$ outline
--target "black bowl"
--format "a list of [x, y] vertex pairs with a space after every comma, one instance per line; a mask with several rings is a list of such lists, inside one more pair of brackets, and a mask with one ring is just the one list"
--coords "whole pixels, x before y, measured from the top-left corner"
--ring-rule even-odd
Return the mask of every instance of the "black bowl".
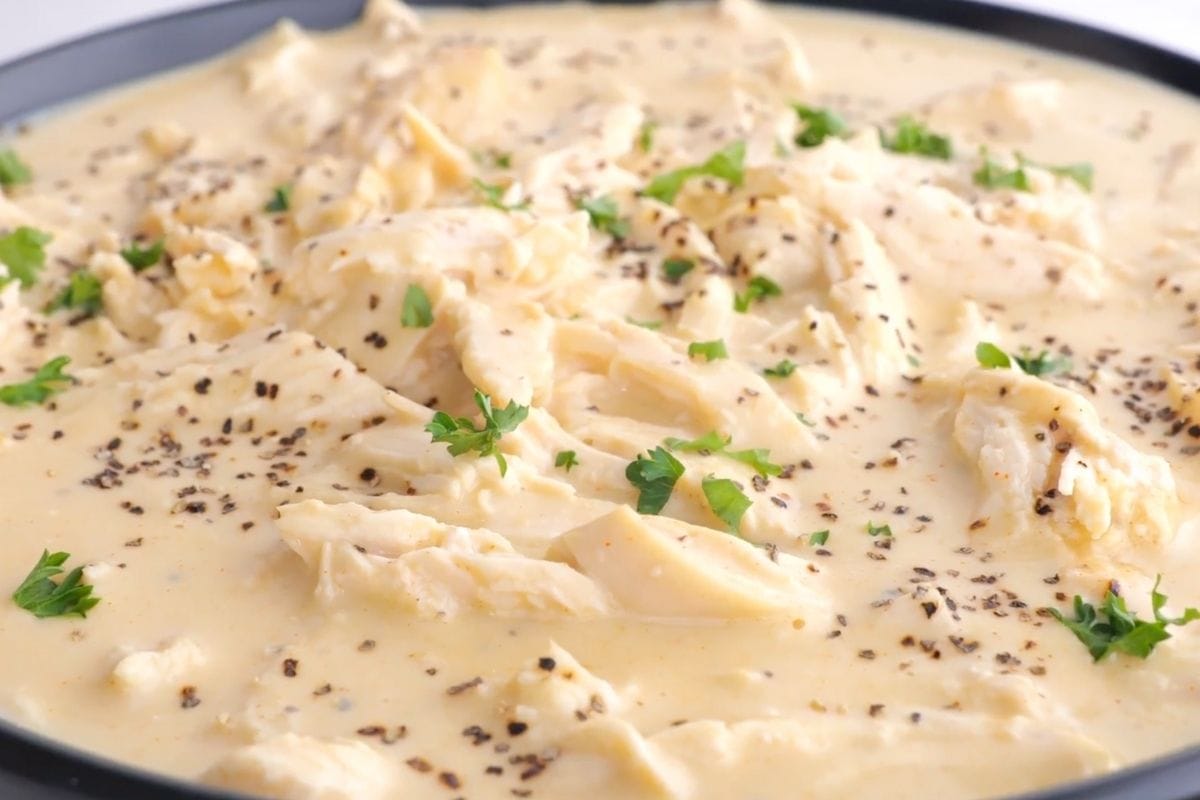
[[[0, 124], [96, 90], [214, 56], [258, 34], [283, 17], [290, 17], [308, 28], [329, 29], [352, 22], [362, 11], [363, 0], [237, 0], [145, 21], [68, 42], [0, 66]], [[1071, 22], [966, 0], [799, 0], [802, 4], [874, 12], [987, 33], [1119, 67], [1200, 97], [1200, 62], [1132, 39]], [[0, 719], [0, 799], [11, 800], [235, 800], [235, 795], [211, 790], [129, 767], [22, 730]], [[1200, 800], [1200, 747], [1195, 747], [1112, 774], [1022, 796], [1010, 800]], [[506, 0], [417, 0], [416, 5], [488, 7]]]

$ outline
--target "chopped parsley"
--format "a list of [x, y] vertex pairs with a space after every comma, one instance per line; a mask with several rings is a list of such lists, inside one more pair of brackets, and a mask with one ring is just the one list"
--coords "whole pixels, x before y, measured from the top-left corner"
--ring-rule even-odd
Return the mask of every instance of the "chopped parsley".
[[772, 280], [764, 276], [758, 275], [750, 279], [745, 292], [735, 294], [734, 303], [734, 309], [739, 313], [746, 313], [753, 302], [770, 297], [777, 297], [782, 295], [782, 288]]
[[426, 328], [432, 325], [434, 317], [430, 300], [423, 287], [413, 282], [407, 288], [403, 299], [401, 315], [401, 323], [404, 328]]
[[685, 470], [684, 465], [662, 447], [656, 447], [648, 451], [648, 456], [639, 454], [636, 459], [627, 466], [625, 474], [627, 479], [639, 492], [636, 509], [641, 514], [658, 514], [665, 506], [669, 499], [675, 484]]
[[881, 143], [884, 148], [896, 153], [917, 155], [944, 160], [951, 159], [953, 152], [952, 143], [948, 137], [932, 132], [922, 123], [907, 115], [897, 120], [894, 132], [890, 137], [881, 131], [880, 136]]
[[980, 149], [982, 163], [972, 176], [975, 184], [988, 189], [1010, 189], [1018, 191], [1030, 192], [1031, 189], [1023, 160], [1019, 160], [1018, 166], [1010, 170], [1003, 167], [991, 159], [986, 147]]
[[165, 247], [164, 239], [160, 238], [147, 247], [142, 247], [135, 241], [130, 243], [129, 247], [121, 250], [120, 255], [128, 263], [135, 273], [143, 271], [157, 264], [163, 258]]
[[291, 201], [292, 187], [289, 183], [274, 187], [271, 198], [264, 206], [264, 211], [271, 213], [281, 213], [289, 210]]
[[760, 448], [733, 451], [725, 450], [723, 454], [730, 458], [741, 462], [749, 466], [763, 477], [780, 475], [783, 471], [783, 467], [769, 461], [770, 449]]
[[576, 456], [576, 452], [572, 450], [564, 450], [557, 453], [555, 459], [555, 467], [562, 468], [569, 473], [572, 467], [577, 466], [579, 463]]
[[802, 412], [795, 412], [797, 420], [806, 426], [811, 427], [815, 427], [817, 423], [815, 421], [811, 420]]
[[473, 159], [478, 163], [493, 167], [499, 169], [509, 169], [512, 165], [512, 155], [508, 152], [491, 150], [484, 152], [473, 152]]
[[1026, 162], [1047, 170], [1059, 177], [1067, 178], [1073, 181], [1085, 190], [1090, 192], [1093, 188], [1094, 176], [1094, 170], [1092, 164], [1085, 162], [1056, 166], [1054, 165], [1034, 164], [1034, 162]]
[[686, 440], [675, 437], [670, 437], [664, 440], [664, 445], [671, 450], [686, 452], [695, 452], [704, 454], [713, 453], [721, 453], [731, 442], [731, 437], [724, 436], [715, 431], [711, 431], [696, 439]]
[[1053, 357], [1045, 349], [1035, 356], [1029, 348], [1022, 348], [1020, 354], [1010, 355], [991, 342], [979, 342], [976, 347], [976, 358], [980, 365], [986, 369], [1009, 368], [1015, 363], [1026, 374], [1037, 377], [1070, 370], [1070, 361], [1064, 357]]
[[637, 142], [638, 148], [644, 153], [649, 152], [653, 147], [655, 134], [658, 124], [652, 121], [646, 121], [640, 126]]
[[1070, 361], [1064, 357], [1051, 357], [1048, 351], [1043, 350], [1036, 356], [1032, 355], [1032, 351], [1027, 348], [1022, 348], [1021, 354], [1012, 356], [1013, 361], [1026, 373], [1033, 376], [1039, 376], [1068, 371], [1070, 367]]
[[14, 150], [10, 149], [0, 150], [0, 186], [6, 187], [28, 183], [32, 180], [32, 173], [26, 164], [22, 162]]
[[472, 185], [482, 196], [486, 205], [506, 212], [526, 209], [530, 206], [527, 198], [518, 203], [509, 204], [503, 199], [507, 189], [499, 185], [486, 183], [477, 178], [472, 180]]
[[665, 278], [670, 282], [677, 283], [687, 274], [694, 269], [695, 265], [691, 259], [677, 258], [665, 259], [662, 265], [662, 272]]
[[978, 363], [983, 367], [988, 369], [1003, 368], [1007, 368], [1011, 367], [1011, 360], [1007, 353], [991, 342], [979, 342], [976, 347], [975, 352]]
[[693, 342], [689, 344], [687, 351], [688, 357], [702, 356], [709, 362], [720, 359], [728, 358], [728, 354], [725, 343], [722, 339], [718, 339], [704, 342]]
[[70, 362], [70, 358], [66, 356], [59, 356], [42, 365], [28, 381], [0, 386], [0, 403], [12, 406], [20, 406], [40, 404], [53, 395], [64, 390], [73, 378], [62, 371]]
[[626, 316], [624, 321], [636, 326], [651, 330], [659, 330], [662, 326], [662, 321], [656, 320], [638, 320], [628, 316]]
[[21, 226], [14, 231], [0, 238], [0, 262], [7, 267], [7, 276], [0, 277], [0, 288], [13, 280], [18, 280], [23, 288], [30, 288], [36, 281], [39, 273], [44, 266], [46, 257], [44, 246], [52, 240], [51, 235], [31, 227]]
[[797, 363], [785, 358], [772, 367], [765, 368], [763, 374], [769, 377], [786, 378], [793, 374], [798, 365]]
[[1025, 168], [1030, 166], [1045, 170], [1059, 177], [1070, 179], [1087, 191], [1091, 191], [1093, 185], [1094, 171], [1090, 163], [1083, 162], [1059, 166], [1044, 164], [1030, 160], [1020, 153], [1016, 153], [1017, 167], [1011, 170], [1006, 170], [991, 160], [986, 148], [980, 148], [982, 164], [973, 174], [973, 179], [976, 184], [990, 189], [1005, 188], [1028, 192], [1032, 191]]
[[48, 314], [61, 309], [77, 309], [87, 316], [94, 316], [103, 308], [102, 284], [94, 274], [87, 270], [77, 270], [70, 275], [69, 283], [46, 306], [44, 310]]
[[1033, 161], [1017, 151], [1016, 158], [1022, 167], [1031, 166], [1045, 170], [1058, 177], [1070, 179], [1085, 190], [1090, 192], [1093, 188], [1094, 170], [1090, 163], [1084, 162], [1062, 165], [1051, 165]]
[[877, 525], [870, 521], [868, 521], [866, 525], [866, 533], [873, 537], [881, 536], [888, 537], [892, 537], [893, 533], [889, 524]]
[[752, 501], [745, 495], [734, 481], [726, 478], [716, 478], [709, 474], [702, 481], [702, 490], [712, 512], [725, 523], [730, 532], [737, 534], [743, 514], [752, 506]]
[[642, 195], [654, 198], [671, 205], [685, 183], [692, 178], [704, 176], [722, 179], [734, 187], [741, 185], [744, 179], [745, 142], [739, 140], [714, 154], [702, 164], [685, 167], [656, 176], [642, 191]]
[[513, 432], [528, 415], [529, 407], [518, 405], [512, 399], [504, 409], [494, 409], [490, 397], [476, 389], [474, 393], [474, 401], [483, 418], [483, 427], [478, 429], [470, 418], [454, 418], [440, 410], [425, 427], [426, 431], [432, 434], [432, 443], [445, 442], [451, 455], [458, 456], [471, 451], [477, 452], [479, 456], [491, 455], [496, 459], [502, 478], [507, 472], [507, 461], [497, 448], [497, 444], [504, 434]]
[[1151, 603], [1154, 621], [1141, 620], [1128, 609], [1124, 598], [1117, 593], [1110, 584], [1099, 609], [1086, 602], [1078, 594], [1074, 598], [1074, 619], [1069, 619], [1058, 609], [1047, 609], [1055, 618], [1075, 634], [1088, 650], [1096, 663], [1113, 652], [1121, 652], [1144, 659], [1148, 657], [1158, 643], [1172, 637], [1167, 630], [1168, 625], [1182, 626], [1200, 618], [1200, 609], [1186, 608], [1182, 616], [1173, 618], [1165, 615], [1162, 610], [1168, 598], [1158, 591], [1162, 575], [1157, 578], [1151, 593]]
[[826, 529], [809, 534], [808, 539], [808, 544], [811, 546], [822, 546], [826, 544], [830, 535], [830, 530]]
[[81, 583], [83, 567], [76, 567], [59, 582], [55, 582], [51, 579], [63, 572], [62, 565], [71, 557], [65, 552], [50, 553], [44, 550], [36, 565], [13, 594], [12, 599], [18, 606], [40, 618], [63, 616], [73, 616], [86, 617], [86, 612], [99, 603], [99, 598], [92, 596], [92, 586]]
[[826, 138], [842, 136], [846, 131], [847, 127], [843, 119], [836, 113], [828, 109], [811, 107], [800, 104], [793, 104], [793, 108], [800, 120], [805, 124], [805, 128], [797, 134], [794, 141], [797, 146], [805, 148], [817, 147], [824, 142]]
[[611, 236], [616, 239], [624, 239], [629, 233], [630, 225], [628, 220], [620, 218], [618, 205], [609, 195], [595, 198], [577, 198], [576, 207], [587, 212], [592, 227]]
[[774, 476], [782, 473], [782, 467], [769, 461], [770, 450], [763, 448], [740, 450], [729, 450], [728, 448], [732, 441], [731, 437], [722, 435], [715, 431], [711, 431], [696, 439], [688, 440], [671, 437], [664, 440], [664, 445], [671, 450], [724, 456], [748, 465], [763, 477]]

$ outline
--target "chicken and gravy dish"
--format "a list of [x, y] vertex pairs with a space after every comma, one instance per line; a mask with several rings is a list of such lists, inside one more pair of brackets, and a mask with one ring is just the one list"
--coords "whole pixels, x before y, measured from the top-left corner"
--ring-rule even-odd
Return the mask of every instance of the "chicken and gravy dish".
[[4, 132], [0, 156], [0, 715], [19, 726], [123, 762], [218, 787], [286, 800], [661, 798], [667, 800], [995, 797], [1102, 774], [1200, 741], [1200, 372], [1200, 104], [1128, 74], [991, 39], [872, 16], [724, 1], [718, 4], [416, 11], [391, 0], [372, 0], [359, 24], [326, 35], [286, 24], [221, 59], [89, 99]]

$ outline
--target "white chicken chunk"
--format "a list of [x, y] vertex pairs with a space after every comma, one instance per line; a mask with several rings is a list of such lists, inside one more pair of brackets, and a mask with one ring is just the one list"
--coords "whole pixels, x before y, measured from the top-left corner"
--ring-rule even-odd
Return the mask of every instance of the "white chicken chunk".
[[1100, 548], [1115, 553], [1130, 547], [1161, 546], [1173, 537], [1177, 496], [1170, 468], [1164, 459], [1142, 453], [1103, 426], [1094, 407], [1082, 395], [1012, 369], [976, 370], [967, 374], [962, 387], [962, 399], [954, 420], [954, 438], [964, 455], [974, 464], [983, 493], [977, 515], [1017, 534], [1052, 531], [1074, 549]]
[[284, 734], [236, 749], [207, 770], [201, 779], [211, 786], [285, 800], [386, 800], [396, 796], [396, 768], [394, 763], [360, 742], [345, 740], [324, 740], [292, 733]]

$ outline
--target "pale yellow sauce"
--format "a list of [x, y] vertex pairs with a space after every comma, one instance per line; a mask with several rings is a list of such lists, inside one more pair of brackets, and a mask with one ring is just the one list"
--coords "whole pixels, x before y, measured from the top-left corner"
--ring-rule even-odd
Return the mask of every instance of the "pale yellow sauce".
[[[1118, 652], [1095, 665], [1081, 642], [1041, 609], [1099, 600], [1112, 579], [1144, 619], [1156, 573], [1174, 614], [1200, 602], [1196, 521], [1200, 406], [1195, 304], [1200, 298], [1200, 104], [1130, 76], [991, 40], [866, 16], [738, 5], [625, 9], [560, 6], [421, 15], [377, 2], [361, 25], [325, 36], [284, 29], [224, 59], [99, 98], [38, 122], [9, 141], [36, 177], [0, 196], [0, 233], [25, 224], [54, 234], [38, 284], [0, 294], [0, 384], [19, 381], [52, 356], [70, 354], [77, 382], [41, 408], [0, 408], [0, 712], [19, 725], [145, 768], [284, 798], [682, 798], [991, 797], [1098, 774], [1198, 742], [1200, 625], [1179, 628], [1145, 660]], [[720, 455], [675, 453], [687, 468], [661, 516], [637, 519], [625, 465], [669, 436], [696, 438], [713, 429], [790, 469], [757, 485], [748, 466]], [[471, 452], [454, 458], [423, 429], [435, 409], [471, 416], [473, 388], [535, 408], [501, 443], [509, 473]], [[39, 619], [7, 600], [44, 549], [68, 551], [102, 601], [85, 618]], [[654, 174], [701, 161], [737, 139], [748, 143], [744, 185], [693, 179], [670, 208], [635, 195]], [[1094, 190], [1030, 167], [1031, 193], [974, 185], [982, 144], [1008, 168], [1015, 150], [1042, 164], [1093, 163]], [[882, 152], [871, 127], [912, 112], [955, 143], [951, 161]], [[1069, 354], [1070, 373], [1041, 378], [977, 367], [977, 342]], [[89, 321], [40, 311], [79, 266], [103, 280], [105, 311]], [[791, 101], [837, 109], [857, 135], [798, 149]], [[700, 482], [708, 474], [737, 480], [753, 503], [733, 537], [709, 510]], [[623, 249], [571, 207], [570, 197], [612, 195], [631, 228]], [[172, 265], [134, 274], [117, 253], [134, 236], [165, 239]], [[402, 298], [415, 282], [433, 299], [432, 328], [402, 327]], [[732, 301], [751, 275], [769, 275], [783, 290], [735, 314]], [[471, 178], [506, 186], [527, 212], [485, 209]], [[721, 338], [730, 359], [688, 358], [687, 344]], [[660, 278], [664, 258], [697, 262], [677, 286]], [[288, 212], [262, 210], [280, 184], [293, 184]], [[785, 379], [761, 374], [786, 357], [799, 366]], [[658, 123], [647, 153], [638, 144], [645, 120]], [[554, 467], [561, 450], [575, 450], [579, 467]]]

